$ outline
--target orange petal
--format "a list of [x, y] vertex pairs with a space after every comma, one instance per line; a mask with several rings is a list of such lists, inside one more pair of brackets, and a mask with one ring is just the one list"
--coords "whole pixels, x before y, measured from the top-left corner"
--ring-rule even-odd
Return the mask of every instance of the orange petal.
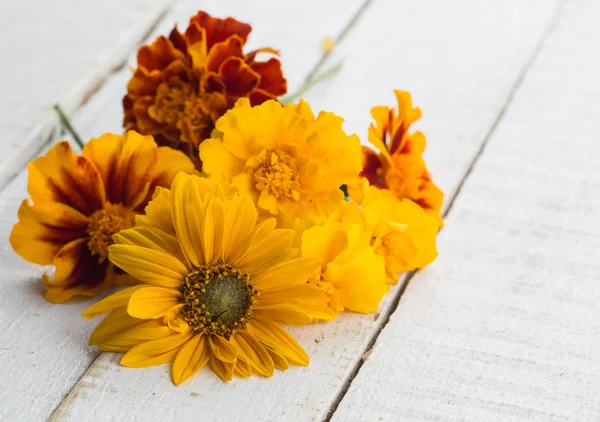
[[225, 40], [232, 36], [239, 36], [242, 40], [244, 44], [252, 28], [248, 24], [241, 22], [229, 17], [225, 19], [214, 18], [202, 11], [199, 11], [198, 14], [190, 18], [190, 26], [197, 25], [205, 29], [208, 49], [212, 48], [214, 44]]
[[19, 222], [14, 225], [10, 237], [10, 243], [14, 250], [24, 259], [30, 262], [42, 265], [49, 265], [56, 254], [65, 244], [73, 240], [86, 237], [87, 217], [69, 206], [56, 202], [41, 203], [34, 206], [30, 205], [28, 201], [24, 199], [18, 211]]
[[128, 208], [135, 209], [146, 198], [158, 164], [158, 153], [156, 144], [151, 136], [143, 136], [134, 131], [130, 131], [123, 135], [106, 134], [98, 138], [90, 140], [85, 146], [82, 152], [83, 156], [89, 159], [100, 172], [106, 191], [107, 200], [114, 204], [119, 203]]
[[206, 63], [206, 70], [209, 72], [213, 72], [218, 73], [220, 67], [229, 57], [237, 57], [243, 60], [244, 55], [242, 49], [245, 41], [235, 34], [224, 41], [214, 45], [209, 51]]
[[282, 73], [281, 62], [276, 58], [272, 58], [265, 62], [256, 62], [252, 63], [251, 68], [260, 75], [260, 83], [257, 87], [275, 96], [284, 95], [287, 91], [287, 82]]
[[92, 162], [85, 157], [74, 154], [68, 142], [64, 141], [51, 148], [45, 156], [36, 159], [29, 163], [28, 168], [29, 175], [28, 182], [28, 190], [34, 204], [45, 202], [57, 202], [70, 206], [85, 215], [90, 215], [95, 211], [101, 209], [105, 200], [105, 190], [100, 174]]

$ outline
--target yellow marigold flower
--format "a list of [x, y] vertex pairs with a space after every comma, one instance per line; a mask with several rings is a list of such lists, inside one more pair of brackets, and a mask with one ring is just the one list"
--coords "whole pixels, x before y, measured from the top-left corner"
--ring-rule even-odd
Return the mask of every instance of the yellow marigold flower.
[[290, 247], [294, 234], [292, 230], [276, 229], [274, 218], [266, 219], [257, 224], [258, 213], [251, 199], [246, 195], [225, 196], [220, 185], [215, 186], [208, 180], [180, 173], [175, 179], [170, 190], [161, 189], [147, 208], [146, 217], [140, 217], [137, 226], [114, 236], [115, 244], [109, 247], [110, 260], [131, 275], [144, 283], [121, 291], [97, 303], [84, 312], [86, 319], [110, 312], [92, 333], [89, 343], [99, 345], [100, 350], [125, 353], [120, 363], [130, 367], [145, 367], [172, 362], [171, 372], [173, 383], [180, 384], [207, 364], [222, 380], [231, 380], [234, 373], [245, 378], [253, 373], [267, 377], [272, 376], [275, 368], [285, 370], [291, 364], [306, 365], [310, 362], [304, 350], [280, 325], [304, 325], [329, 313], [326, 307], [318, 303], [324, 290], [305, 282], [320, 265], [320, 258], [296, 258], [297, 250]]
[[344, 224], [328, 220], [324, 224], [308, 228], [302, 235], [302, 257], [321, 258], [321, 267], [308, 279], [310, 283], [325, 289], [326, 295], [323, 299], [333, 312], [332, 317], [345, 310], [363, 313], [375, 312], [382, 298], [389, 290], [389, 286], [386, 282], [385, 263], [383, 257], [376, 254], [370, 244], [373, 233], [364, 230], [359, 224]]
[[371, 243], [376, 253], [384, 257], [388, 283], [397, 283], [399, 273], [425, 267], [437, 257], [436, 238], [439, 227], [439, 220], [424, 210], [420, 206], [408, 199], [398, 199], [390, 191], [379, 189], [369, 184], [366, 180], [362, 179], [361, 188], [353, 191], [353, 198], [362, 205], [360, 209], [356, 202], [347, 202], [333, 218], [346, 224], [352, 223], [359, 224], [373, 233]]
[[393, 108], [382, 106], [373, 107], [371, 111], [374, 121], [369, 128], [369, 141], [379, 150], [379, 154], [368, 148], [363, 147], [363, 169], [360, 175], [367, 178], [371, 185], [392, 191], [398, 198], [407, 198], [415, 202], [430, 214], [436, 216], [441, 221], [440, 212], [443, 200], [443, 193], [432, 181], [422, 156], [426, 143], [425, 136], [420, 132], [409, 133], [410, 125], [421, 117], [421, 109], [412, 107], [412, 99], [408, 92], [395, 90], [398, 104], [398, 112]]
[[205, 172], [237, 187], [241, 193], [247, 193], [252, 197], [263, 215], [278, 217], [278, 223], [292, 228], [294, 217], [305, 218], [330, 214], [343, 203], [343, 194], [339, 189], [340, 185], [356, 179], [361, 168], [360, 142], [356, 135], [349, 136], [341, 129], [342, 119], [332, 113], [322, 112], [315, 118], [308, 104], [303, 101], [296, 105], [282, 105], [275, 101], [268, 101], [259, 106], [252, 107], [247, 99], [240, 99], [234, 108], [230, 110], [216, 122], [217, 136], [206, 141], [200, 146], [200, 156], [203, 162]]
[[244, 47], [251, 30], [251, 26], [231, 18], [223, 19], [214, 18], [200, 10], [196, 15], [191, 17], [187, 29], [181, 34], [175, 26], [168, 38], [160, 35], [151, 45], [142, 46], [138, 51], [137, 60], [138, 66], [127, 86], [127, 93], [123, 99], [125, 128], [154, 136], [159, 145], [164, 145], [179, 149], [195, 160], [200, 171], [202, 166], [198, 159], [198, 146], [205, 139], [209, 138], [214, 126], [214, 122], [241, 97], [249, 98], [252, 104], [260, 104], [269, 99], [274, 99], [287, 92], [287, 83], [282, 74], [280, 62], [275, 56], [266, 61], [256, 60], [259, 53], [279, 54], [273, 48], [264, 48], [244, 53]]
[[24, 200], [18, 212], [19, 221], [13, 228], [10, 239], [13, 248], [24, 260], [41, 265], [54, 265], [56, 270], [52, 280], [47, 274], [43, 274], [43, 283], [48, 289], [45, 294], [46, 299], [56, 303], [63, 302], [76, 295], [93, 296], [113, 282], [122, 283], [126, 277], [106, 259], [112, 235], [133, 225], [135, 215], [143, 211], [156, 186], [168, 186], [178, 171], [191, 172], [194, 168], [192, 162], [183, 154], [165, 147], [159, 148], [150, 136], [142, 136], [134, 131], [123, 135], [106, 134], [86, 144], [81, 155], [73, 153], [69, 144], [63, 141], [55, 146], [43, 157], [37, 158], [28, 164], [28, 191], [32, 201]]

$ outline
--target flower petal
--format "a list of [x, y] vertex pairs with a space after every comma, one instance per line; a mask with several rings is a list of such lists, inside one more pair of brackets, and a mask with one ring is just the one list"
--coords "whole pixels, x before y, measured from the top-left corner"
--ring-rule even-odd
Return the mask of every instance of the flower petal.
[[68, 142], [64, 141], [51, 148], [45, 156], [36, 159], [28, 164], [28, 190], [34, 204], [52, 202], [62, 203], [75, 209], [85, 215], [90, 215], [95, 211], [101, 209], [106, 198], [104, 186], [100, 174], [92, 162], [85, 157], [74, 154]]
[[268, 348], [273, 350], [283, 356], [290, 362], [299, 365], [305, 366], [309, 364], [309, 359], [306, 353], [290, 334], [282, 328], [257, 314], [247, 326], [247, 332]]
[[251, 234], [256, 224], [258, 214], [254, 205], [250, 197], [246, 196], [236, 196], [229, 200], [227, 204], [225, 216], [223, 240], [223, 260], [226, 262], [236, 263], [238, 258], [242, 256], [247, 250], [252, 239]]
[[133, 245], [163, 252], [177, 258], [181, 263], [187, 263], [178, 241], [175, 237], [159, 229], [141, 226], [143, 227], [135, 227], [131, 229], [124, 230], [114, 235], [113, 239], [116, 244]]
[[274, 365], [270, 355], [266, 350], [259, 342], [246, 332], [243, 331], [239, 331], [232, 336], [232, 342], [236, 347], [240, 356], [249, 364], [254, 371], [263, 376], [270, 377], [274, 374]]
[[238, 352], [234, 346], [228, 341], [221, 337], [217, 335], [209, 335], [209, 343], [212, 351], [215, 356], [221, 361], [229, 363], [234, 362], [237, 357]]
[[145, 208], [145, 215], [136, 215], [136, 226], [145, 226], [159, 229], [166, 233], [175, 236], [176, 234], [173, 222], [171, 208], [171, 194], [169, 189], [157, 187], [153, 195], [152, 199]]
[[183, 278], [187, 275], [188, 271], [185, 265], [175, 257], [166, 253], [160, 251], [149, 249], [139, 246], [119, 244], [109, 245], [109, 259], [116, 265], [132, 276], [146, 283], [162, 287], [178, 287], [182, 284]]
[[162, 338], [145, 342], [133, 347], [125, 354], [121, 360], [121, 364], [128, 367], [146, 367], [159, 365], [173, 361], [179, 350], [182, 344], [190, 340], [194, 334], [194, 330], [184, 333], [178, 333]]
[[161, 339], [174, 334], [175, 333], [160, 321], [154, 320], [143, 321], [145, 320], [137, 320], [138, 324], [129, 328], [125, 329], [106, 339], [99, 344], [99, 350], [104, 351], [126, 353], [132, 348], [145, 342]]
[[240, 357], [237, 358], [235, 369], [235, 374], [241, 377], [247, 378], [251, 376], [252, 374], [251, 370], [250, 365], [246, 362]]
[[204, 264], [202, 253], [202, 244], [201, 237], [202, 229], [201, 225], [204, 218], [204, 208], [198, 191], [195, 187], [189, 176], [183, 173], [179, 173], [175, 178], [172, 185], [171, 194], [173, 221], [177, 236], [184, 254], [192, 265], [199, 266]]
[[134, 292], [130, 298], [127, 307], [128, 314], [133, 317], [141, 319], [155, 319], [164, 316], [167, 312], [181, 301], [182, 295], [178, 290], [159, 287], [145, 287]]
[[291, 303], [296, 304], [304, 302], [312, 302], [322, 297], [325, 291], [321, 288], [311, 284], [300, 284], [278, 289], [270, 289], [260, 293], [259, 304], [269, 305], [283, 303]]
[[289, 364], [285, 358], [280, 354], [274, 351], [269, 348], [265, 348], [271, 357], [273, 361], [274, 365], [275, 368], [281, 370], [286, 370], [289, 368]]
[[209, 201], [206, 207], [206, 212], [204, 222], [203, 224], [202, 249], [204, 256], [204, 260], [208, 265], [213, 263], [222, 257], [223, 245], [224, 241], [225, 207], [222, 199], [213, 196]]
[[268, 269], [251, 279], [252, 285], [259, 290], [278, 289], [293, 286], [293, 285], [305, 283], [311, 275], [313, 275], [319, 268], [321, 260], [317, 258], [297, 258], [279, 264]]
[[113, 294], [87, 308], [87, 309], [82, 312], [82, 316], [87, 319], [91, 319], [121, 307], [126, 307], [131, 296], [138, 290], [148, 287], [148, 285], [141, 284], [120, 290]]
[[73, 240], [86, 237], [87, 217], [69, 206], [58, 202], [53, 202], [31, 205], [24, 199], [18, 211], [19, 222], [14, 225], [10, 237], [10, 243], [14, 250], [25, 260], [41, 265], [50, 265], [54, 257], [63, 246]]
[[174, 360], [171, 370], [171, 374], [173, 382], [178, 385], [186, 380], [198, 371], [209, 362], [211, 355], [211, 350], [208, 344], [206, 335], [198, 334], [182, 346]]
[[85, 145], [82, 151], [82, 155], [90, 160], [98, 170], [102, 178], [106, 191], [107, 200], [114, 204], [119, 203], [128, 208], [135, 209], [146, 198], [158, 164], [158, 155], [157, 146], [152, 136], [144, 136], [134, 131], [129, 131], [124, 135], [106, 134], [91, 140]]
[[212, 353], [210, 360], [210, 364], [211, 368], [216, 375], [220, 377], [224, 381], [232, 381], [233, 373], [237, 362], [224, 362], [220, 360]]
[[297, 326], [306, 325], [312, 322], [312, 318], [298, 305], [281, 303], [274, 305], [258, 305], [255, 311], [255, 314], [260, 315], [267, 319], [284, 325], [293, 326]]

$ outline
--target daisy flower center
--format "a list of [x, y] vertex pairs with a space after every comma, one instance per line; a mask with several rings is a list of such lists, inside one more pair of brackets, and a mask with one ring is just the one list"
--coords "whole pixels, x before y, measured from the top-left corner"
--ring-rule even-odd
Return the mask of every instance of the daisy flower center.
[[182, 317], [195, 331], [218, 335], [229, 338], [234, 331], [244, 328], [252, 316], [258, 293], [249, 282], [249, 275], [228, 264], [199, 266], [186, 275], [183, 286], [183, 307], [181, 313]]
[[106, 259], [108, 254], [108, 247], [113, 243], [112, 239], [112, 235], [133, 226], [135, 214], [130, 210], [119, 204], [106, 203], [103, 209], [97, 211], [92, 214], [89, 219], [88, 226], [86, 231], [89, 237], [87, 244], [92, 256], [97, 255], [100, 263]]
[[255, 185], [258, 190], [266, 190], [273, 196], [278, 199], [282, 197], [299, 200], [300, 194], [299, 173], [297, 167], [296, 159], [283, 151], [270, 151], [264, 150], [256, 157], [260, 165], [255, 169], [254, 176]]

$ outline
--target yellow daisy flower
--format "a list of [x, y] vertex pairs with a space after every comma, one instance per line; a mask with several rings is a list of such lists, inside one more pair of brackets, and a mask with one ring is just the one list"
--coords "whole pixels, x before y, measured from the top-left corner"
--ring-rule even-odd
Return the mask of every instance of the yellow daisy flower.
[[329, 215], [343, 203], [343, 194], [338, 188], [343, 184], [356, 180], [362, 167], [361, 148], [357, 135], [348, 136], [342, 129], [342, 119], [332, 113], [321, 112], [316, 118], [307, 103], [301, 100], [299, 104], [285, 106], [272, 100], [252, 108], [250, 102], [242, 97], [236, 105], [217, 121], [214, 137], [204, 142], [200, 147], [200, 155], [205, 172], [237, 187], [241, 193], [249, 194], [255, 202], [263, 215], [277, 216], [279, 225], [292, 227], [294, 217], [307, 218], [320, 215]]
[[24, 200], [18, 211], [19, 222], [13, 227], [10, 238], [11, 247], [25, 260], [42, 265], [55, 265], [56, 269], [53, 278], [44, 273], [42, 280], [47, 289], [45, 299], [58, 304], [78, 295], [94, 296], [112, 283], [121, 284], [129, 278], [106, 259], [112, 235], [133, 225], [135, 215], [143, 212], [156, 186], [169, 186], [178, 171], [191, 172], [195, 170], [193, 164], [184, 154], [166, 147], [158, 147], [151, 136], [144, 136], [131, 131], [124, 135], [106, 134], [87, 143], [80, 155], [73, 153], [69, 144], [63, 141], [55, 146], [44, 156], [31, 161], [28, 166], [28, 191], [32, 201]]
[[382, 298], [389, 290], [389, 286], [386, 282], [386, 276], [385, 263], [383, 257], [376, 254], [370, 244], [372, 233], [363, 229], [360, 224], [344, 224], [328, 220], [324, 224], [308, 228], [302, 235], [302, 257], [321, 258], [321, 266], [309, 279], [309, 283], [316, 285], [325, 289], [326, 295], [323, 299], [333, 313], [332, 317], [345, 310], [363, 313], [375, 312]]
[[347, 224], [352, 223], [358, 224], [373, 233], [371, 243], [375, 252], [384, 257], [388, 283], [395, 284], [398, 280], [399, 273], [425, 267], [437, 257], [436, 238], [440, 225], [441, 220], [409, 199], [398, 199], [392, 192], [369, 185], [367, 179], [361, 179], [360, 188], [352, 190], [352, 196], [361, 206], [354, 202], [348, 202], [332, 217]]
[[109, 247], [110, 260], [131, 275], [144, 283], [121, 291], [97, 303], [84, 312], [86, 319], [110, 312], [91, 334], [90, 343], [99, 345], [100, 350], [126, 353], [120, 363], [130, 367], [146, 367], [172, 362], [172, 379], [175, 384], [181, 383], [207, 364], [222, 380], [231, 380], [234, 373], [245, 378], [254, 373], [268, 378], [276, 369], [287, 369], [289, 364], [306, 365], [310, 362], [304, 350], [280, 325], [305, 325], [329, 312], [327, 308], [316, 302], [323, 296], [323, 290], [306, 282], [320, 265], [320, 258], [296, 258], [297, 250], [290, 247], [294, 234], [292, 230], [276, 229], [274, 218], [267, 219], [257, 224], [258, 213], [251, 199], [246, 195], [225, 196], [220, 185], [214, 186], [210, 180], [180, 173], [175, 179], [170, 190], [160, 189], [147, 208], [146, 216], [138, 220], [139, 225], [114, 236], [115, 244]]

